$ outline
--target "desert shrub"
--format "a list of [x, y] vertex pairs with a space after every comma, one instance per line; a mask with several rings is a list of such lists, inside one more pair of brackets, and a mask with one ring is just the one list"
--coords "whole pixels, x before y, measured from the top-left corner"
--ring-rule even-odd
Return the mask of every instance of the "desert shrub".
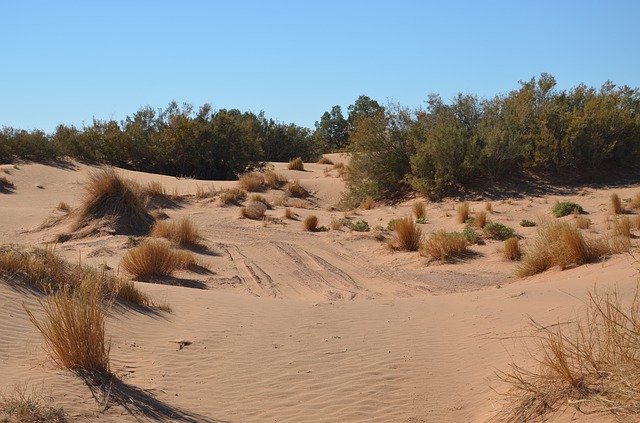
[[635, 381], [640, 377], [640, 360], [637, 353], [637, 346], [640, 342], [640, 294], [637, 287], [634, 295], [629, 296], [630, 300], [622, 300], [616, 290], [600, 293], [596, 291], [589, 293], [584, 313], [564, 324], [544, 325], [532, 322], [535, 333], [532, 340], [537, 348], [528, 350], [533, 367], [527, 368], [512, 362], [509, 371], [498, 373], [499, 378], [508, 384], [509, 389], [505, 394], [505, 403], [495, 418], [500, 421], [544, 421], [552, 413], [564, 407], [573, 407], [581, 414], [601, 414], [602, 420], [633, 419], [640, 405], [640, 392]]
[[263, 191], [266, 187], [265, 179], [263, 173], [253, 172], [245, 173], [240, 176], [237, 184], [239, 189], [249, 192], [258, 192]]
[[291, 170], [303, 171], [304, 169], [304, 164], [301, 158], [296, 158], [291, 160], [290, 160], [288, 164], [288, 169]]
[[533, 227], [537, 226], [537, 224], [530, 220], [524, 219], [520, 221], [520, 226], [525, 227]]
[[266, 185], [271, 189], [278, 189], [285, 185], [289, 180], [284, 176], [269, 170], [264, 172], [264, 180]]
[[412, 210], [415, 218], [418, 219], [425, 219], [426, 217], [426, 206], [424, 202], [425, 201], [420, 201], [413, 203], [412, 208]]
[[289, 208], [285, 208], [284, 217], [287, 219], [293, 220], [297, 220], [298, 216], [294, 211]]
[[5, 176], [0, 176], [0, 193], [7, 193], [11, 192], [15, 190], [15, 184]]
[[374, 208], [376, 204], [376, 203], [374, 199], [370, 197], [366, 197], [360, 204], [359, 207], [364, 210], [370, 210]]
[[207, 187], [197, 184], [196, 186], [196, 190], [195, 197], [199, 199], [202, 199], [214, 197], [216, 195], [216, 191], [214, 185], [210, 185]]
[[469, 218], [469, 204], [466, 202], [461, 203], [456, 209], [456, 218], [459, 224], [460, 223], [465, 223]]
[[318, 227], [318, 218], [314, 215], [308, 215], [303, 221], [303, 226], [306, 231], [316, 231]]
[[576, 226], [580, 229], [589, 229], [589, 228], [591, 224], [591, 220], [588, 218], [581, 216], [577, 216], [575, 222], [576, 222]]
[[617, 193], [612, 193], [610, 197], [611, 211], [613, 215], [622, 214], [623, 212], [622, 202], [620, 198]]
[[345, 219], [337, 219], [333, 218], [330, 223], [330, 228], [334, 230], [339, 230], [349, 222]]
[[630, 206], [634, 209], [639, 209], [640, 207], [640, 192], [638, 192], [633, 198], [630, 204]]
[[631, 236], [631, 232], [632, 222], [628, 217], [624, 216], [625, 217], [616, 217], [613, 221], [613, 231], [615, 235], [623, 236], [628, 238]]
[[160, 237], [165, 238], [181, 246], [194, 246], [199, 245], [199, 243], [202, 238], [197, 227], [195, 225], [189, 218], [184, 218], [177, 221], [159, 221], [154, 224], [151, 230], [150, 235], [153, 237]]
[[309, 196], [309, 192], [296, 180], [290, 181], [285, 185], [285, 189], [290, 196], [297, 198], [305, 198]]
[[485, 203], [485, 209], [487, 212], [491, 212], [493, 211], [493, 207], [492, 202], [488, 201], [486, 202]]
[[319, 165], [320, 164], [334, 165], [334, 163], [328, 158], [324, 156], [322, 156], [318, 161]]
[[62, 211], [67, 213], [71, 211], [71, 207], [65, 202], [60, 202], [57, 207], [58, 210]]
[[391, 246], [395, 249], [410, 251], [417, 251], [420, 247], [422, 240], [422, 231], [413, 220], [408, 217], [406, 218], [395, 220], [395, 224], [393, 225], [394, 235]]
[[45, 404], [43, 398], [35, 393], [29, 394], [26, 391], [26, 387], [16, 387], [13, 393], [9, 394], [6, 393], [0, 394], [0, 420], [4, 423], [20, 422], [35, 423], [66, 423], [67, 421], [63, 408], [59, 407], [55, 407]]
[[640, 215], [635, 215], [632, 219], [632, 227], [636, 230], [640, 230]]
[[263, 203], [267, 208], [267, 209], [271, 209], [273, 207], [272, 206], [269, 202], [263, 195], [257, 194], [253, 194], [249, 196], [249, 201], [255, 201]]
[[585, 214], [584, 209], [578, 204], [571, 202], [566, 201], [562, 202], [556, 202], [552, 209], [553, 215], [558, 218], [574, 213]]
[[361, 219], [354, 222], [350, 222], [348, 226], [350, 230], [360, 232], [368, 232], [370, 229], [368, 222], [362, 219]]
[[467, 253], [467, 240], [463, 234], [456, 232], [450, 232], [440, 231], [431, 234], [420, 248], [420, 254], [427, 256], [431, 256], [432, 258], [444, 261], [452, 257], [461, 257]]
[[259, 220], [263, 219], [264, 215], [267, 210], [267, 206], [263, 202], [257, 201], [249, 201], [246, 206], [241, 209], [241, 216], [248, 219]]
[[148, 239], [139, 244], [138, 246], [129, 250], [124, 256], [121, 261], [121, 267], [129, 274], [140, 280], [146, 280], [155, 277], [169, 276], [175, 271], [183, 267], [184, 262], [181, 257], [164, 242], [152, 239]]
[[512, 261], [518, 260], [521, 256], [521, 252], [519, 244], [519, 241], [517, 237], [512, 237], [505, 240], [504, 245], [503, 254], [505, 259]]
[[387, 229], [391, 231], [395, 230], [395, 227], [396, 225], [401, 219], [396, 218], [389, 221], [387, 225]]
[[466, 225], [462, 232], [462, 234], [465, 238], [469, 244], [477, 244], [481, 242], [481, 238], [479, 234], [474, 230], [474, 228], [469, 225]]
[[145, 207], [145, 197], [137, 184], [130, 180], [123, 178], [112, 169], [108, 168], [90, 174], [89, 180], [85, 186], [85, 193], [80, 206], [76, 212], [73, 227], [74, 231], [90, 225], [94, 222], [107, 220], [114, 227], [115, 233], [137, 235], [148, 233], [154, 219]]
[[477, 228], [481, 229], [484, 228], [487, 223], [487, 216], [486, 211], [480, 211], [475, 214], [474, 220], [474, 224]]
[[143, 192], [147, 195], [153, 197], [164, 197], [168, 195], [164, 187], [159, 181], [153, 181], [146, 184], [143, 188]]
[[43, 336], [47, 352], [54, 362], [64, 368], [75, 370], [83, 370], [106, 374], [110, 373], [109, 362], [110, 345], [105, 341], [105, 316], [101, 301], [100, 290], [77, 290], [73, 292], [65, 288], [54, 294], [47, 296], [45, 300], [40, 302], [44, 310], [44, 317], [40, 320], [28, 309], [26, 309], [30, 319]]
[[246, 199], [246, 192], [237, 188], [226, 188], [228, 189], [223, 189], [219, 191], [218, 196], [219, 200], [222, 205], [236, 204], [240, 201]]
[[499, 240], [505, 240], [512, 237], [516, 236], [515, 230], [503, 224], [495, 222], [491, 222], [486, 224], [484, 228], [484, 232], [488, 237]]

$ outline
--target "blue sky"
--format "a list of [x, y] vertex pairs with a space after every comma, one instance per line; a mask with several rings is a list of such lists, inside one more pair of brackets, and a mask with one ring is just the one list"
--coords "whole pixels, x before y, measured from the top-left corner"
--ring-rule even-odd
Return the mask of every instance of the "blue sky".
[[547, 71], [556, 77], [560, 88], [568, 88], [581, 82], [599, 87], [607, 78], [620, 85], [640, 86], [639, 1], [438, 1], [276, 1], [125, 1], [113, 0], [55, 1], [3, 0], [0, 4], [0, 125], [52, 131], [59, 122], [80, 125], [94, 118], [119, 120], [143, 106], [164, 107], [172, 100], [200, 105], [207, 102], [218, 108], [264, 111], [269, 117], [310, 127], [335, 103], [345, 108], [363, 93], [381, 102], [392, 100], [411, 107], [423, 106], [428, 94], [435, 91], [450, 100], [456, 92], [470, 92], [485, 97], [515, 89], [518, 82]]

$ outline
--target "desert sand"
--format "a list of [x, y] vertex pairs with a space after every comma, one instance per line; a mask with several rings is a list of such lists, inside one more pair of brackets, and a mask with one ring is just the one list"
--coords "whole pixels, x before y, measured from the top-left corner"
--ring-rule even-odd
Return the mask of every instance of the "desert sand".
[[[414, 422], [479, 422], [488, 420], [500, 406], [504, 389], [494, 372], [507, 369], [511, 360], [528, 363], [524, 347], [531, 317], [544, 325], [573, 320], [581, 312], [587, 290], [616, 286], [623, 295], [631, 295], [638, 279], [638, 264], [630, 254], [617, 255], [601, 262], [563, 270], [557, 268], [529, 278], [514, 279], [515, 264], [502, 258], [500, 240], [472, 246], [475, 256], [444, 265], [415, 253], [390, 251], [382, 241], [388, 220], [409, 215], [414, 199], [350, 213], [351, 220], [365, 219], [373, 230], [358, 233], [345, 228], [320, 232], [304, 232], [301, 219], [315, 213], [323, 226], [346, 215], [335, 207], [346, 184], [329, 165], [305, 164], [305, 171], [286, 171], [286, 163], [273, 163], [275, 171], [298, 181], [313, 193], [306, 208], [293, 208], [300, 220], [283, 219], [283, 205], [266, 212], [272, 219], [265, 222], [239, 218], [239, 206], [221, 206], [212, 198], [195, 198], [198, 189], [233, 187], [234, 181], [201, 181], [122, 170], [117, 172], [142, 184], [154, 181], [185, 198], [178, 206], [162, 209], [171, 218], [189, 217], [202, 232], [206, 249], [195, 253], [208, 272], [181, 271], [175, 277], [155, 283], [135, 282], [145, 293], [171, 306], [172, 312], [149, 313], [117, 308], [110, 310], [106, 329], [111, 342], [111, 367], [122, 383], [113, 387], [113, 397], [130, 396], [129, 404], [99, 404], [86, 384], [72, 372], [56, 368], [43, 352], [41, 335], [29, 321], [23, 305], [39, 313], [38, 296], [0, 283], [0, 392], [26, 385], [64, 408], [70, 420], [133, 421], [138, 420], [256, 422], [375, 421]], [[0, 194], [0, 243], [30, 248], [52, 241], [65, 227], [57, 204], [79, 205], [87, 176], [96, 167], [75, 163], [63, 166], [36, 164], [2, 165], [15, 185], [15, 192]], [[557, 199], [579, 202], [590, 214], [592, 235], [609, 232], [609, 196], [613, 191], [628, 199], [640, 191], [640, 185], [609, 188], [582, 187], [495, 199], [489, 219], [515, 228], [525, 247], [534, 237], [537, 229], [520, 227], [522, 218], [540, 222], [552, 218], [551, 207]], [[57, 244], [54, 250], [69, 261], [107, 268], [124, 276], [118, 264], [129, 247], [128, 236], [101, 234]], [[465, 226], [455, 220], [457, 200], [427, 203], [426, 224], [420, 226], [426, 234], [439, 229], [460, 230]], [[273, 190], [263, 194], [277, 205], [283, 191]], [[562, 421], [585, 418], [569, 411], [554, 419]], [[472, 211], [484, 210], [485, 198], [470, 202]], [[336, 162], [349, 160], [339, 155], [328, 155]], [[639, 241], [632, 239], [634, 252]]]

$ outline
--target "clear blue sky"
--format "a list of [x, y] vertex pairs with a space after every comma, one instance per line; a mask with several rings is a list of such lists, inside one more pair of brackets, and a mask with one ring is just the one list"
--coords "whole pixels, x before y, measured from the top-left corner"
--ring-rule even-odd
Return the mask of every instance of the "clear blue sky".
[[0, 4], [0, 125], [51, 131], [61, 122], [79, 125], [95, 118], [119, 120], [143, 106], [164, 107], [172, 100], [200, 105], [208, 101], [215, 107], [266, 112], [269, 117], [310, 127], [335, 103], [346, 109], [361, 93], [385, 103], [389, 99], [414, 108], [423, 105], [428, 93], [438, 92], [447, 100], [459, 91], [489, 96], [516, 88], [517, 82], [545, 71], [555, 76], [561, 89], [583, 82], [599, 87], [608, 78], [621, 85], [640, 86], [639, 31], [640, 1], [568, 1], [558, 0], [514, 1], [372, 1], [278, 1], [130, 1], [111, 0], [55, 1], [3, 0]]

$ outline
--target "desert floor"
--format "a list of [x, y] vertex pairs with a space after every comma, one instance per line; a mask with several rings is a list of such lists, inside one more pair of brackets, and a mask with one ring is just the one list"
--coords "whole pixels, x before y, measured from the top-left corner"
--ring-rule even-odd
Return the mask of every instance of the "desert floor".
[[[181, 271], [175, 277], [153, 283], [135, 282], [141, 289], [172, 308], [172, 312], [147, 313], [126, 309], [111, 309], [107, 324], [113, 371], [120, 377], [120, 385], [113, 387], [113, 399], [129, 398], [127, 403], [98, 404], [87, 385], [73, 373], [54, 367], [43, 352], [41, 336], [29, 321], [23, 306], [39, 312], [38, 296], [0, 283], [0, 392], [24, 385], [62, 406], [74, 422], [96, 417], [103, 421], [132, 421], [136, 420], [262, 422], [343, 421], [452, 422], [485, 421], [500, 407], [502, 386], [494, 372], [507, 369], [512, 359], [529, 364], [524, 347], [530, 317], [543, 324], [571, 321], [581, 310], [587, 289], [605, 290], [615, 284], [623, 295], [631, 295], [637, 283], [639, 263], [629, 254], [617, 255], [602, 262], [564, 270], [556, 269], [525, 279], [513, 278], [515, 264], [502, 258], [500, 240], [472, 246], [475, 256], [445, 265], [414, 253], [390, 251], [382, 241], [388, 221], [411, 214], [413, 200], [351, 212], [350, 220], [365, 219], [373, 230], [358, 233], [345, 228], [320, 232], [304, 232], [301, 220], [310, 213], [318, 216], [322, 226], [346, 216], [335, 208], [345, 184], [330, 165], [305, 164], [306, 171], [288, 171], [285, 163], [273, 163], [277, 172], [299, 181], [314, 194], [303, 208], [293, 208], [300, 220], [283, 219], [284, 206], [276, 206], [266, 214], [274, 219], [265, 222], [239, 218], [239, 206], [221, 206], [212, 198], [195, 198], [196, 191], [235, 186], [235, 182], [200, 181], [121, 170], [121, 174], [142, 183], [158, 181], [169, 191], [185, 196], [183, 201], [162, 210], [171, 218], [189, 217], [200, 228], [206, 248], [195, 253], [209, 271]], [[36, 164], [2, 165], [17, 188], [11, 193], [0, 193], [0, 243], [30, 248], [53, 240], [64, 228], [63, 213], [56, 208], [61, 201], [77, 207], [82, 197], [84, 180], [95, 167], [75, 163], [64, 167]], [[494, 200], [489, 219], [515, 228], [525, 246], [533, 240], [537, 229], [520, 227], [522, 218], [540, 222], [552, 218], [551, 207], [559, 198], [579, 202], [589, 213], [592, 225], [587, 234], [605, 234], [610, 230], [609, 195], [615, 191], [624, 199], [634, 197], [640, 185], [603, 188], [548, 189], [531, 194], [511, 193]], [[54, 249], [68, 260], [119, 271], [119, 262], [131, 244], [128, 236], [102, 234], [57, 244]], [[465, 226], [455, 221], [456, 200], [427, 203], [427, 224], [420, 225], [425, 235], [438, 229], [461, 230]], [[276, 204], [282, 203], [283, 191], [275, 190], [263, 194]], [[485, 198], [470, 202], [472, 211], [484, 210]], [[567, 412], [559, 420], [583, 419]], [[331, 155], [336, 163], [347, 158]], [[634, 237], [632, 252], [640, 244]]]

